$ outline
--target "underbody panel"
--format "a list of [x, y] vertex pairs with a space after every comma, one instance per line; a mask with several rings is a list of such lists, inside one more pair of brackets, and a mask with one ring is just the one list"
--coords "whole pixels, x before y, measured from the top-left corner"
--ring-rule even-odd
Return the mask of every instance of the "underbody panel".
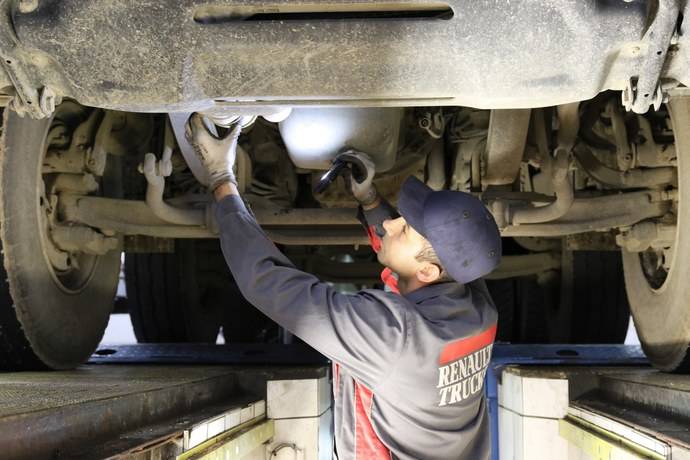
[[[500, 0], [433, 2], [316, 2], [309, 4], [294, 1], [250, 2], [228, 2], [180, 1], [104, 2], [93, 0], [40, 1], [35, 11], [12, 13], [0, 51], [22, 70], [19, 77], [26, 88], [49, 88], [59, 97], [71, 97], [85, 105], [131, 111], [163, 112], [203, 110], [215, 105], [249, 106], [294, 105], [395, 105], [406, 106], [453, 105], [486, 108], [515, 108], [548, 106], [589, 99], [606, 89], [624, 90], [640, 73], [654, 53], [654, 38], [644, 34], [666, 3], [650, 13], [645, 2], [624, 1], [505, 2]], [[13, 27], [16, 37], [7, 31]]]

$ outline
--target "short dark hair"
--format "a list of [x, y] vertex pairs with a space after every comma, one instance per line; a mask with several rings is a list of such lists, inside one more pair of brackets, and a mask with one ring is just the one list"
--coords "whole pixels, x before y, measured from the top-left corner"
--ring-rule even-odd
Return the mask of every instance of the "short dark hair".
[[431, 244], [427, 241], [424, 246], [415, 257], [418, 262], [427, 262], [435, 265], [439, 267], [440, 272], [439, 277], [434, 283], [453, 281], [453, 279], [446, 271]]

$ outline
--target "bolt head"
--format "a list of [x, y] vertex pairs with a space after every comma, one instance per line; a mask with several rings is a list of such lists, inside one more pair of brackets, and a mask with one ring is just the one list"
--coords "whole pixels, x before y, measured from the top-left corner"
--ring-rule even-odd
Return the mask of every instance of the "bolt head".
[[20, 13], [30, 13], [36, 10], [38, 6], [38, 0], [20, 0], [18, 5], [18, 9]]

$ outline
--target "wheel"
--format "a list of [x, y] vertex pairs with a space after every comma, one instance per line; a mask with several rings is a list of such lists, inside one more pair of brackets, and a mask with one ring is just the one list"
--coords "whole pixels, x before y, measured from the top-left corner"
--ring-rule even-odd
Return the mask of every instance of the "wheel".
[[199, 252], [205, 242], [176, 240], [174, 253], [157, 253], [125, 254], [125, 276], [128, 305], [135, 335], [139, 342], [157, 343], [198, 342], [215, 343], [222, 323], [223, 310], [213, 303], [209, 304], [206, 289], [213, 273], [204, 272], [199, 266], [207, 260]]
[[690, 371], [690, 356], [688, 349], [690, 342], [690, 233], [690, 189], [687, 182], [690, 177], [690, 161], [686, 158], [690, 151], [690, 93], [686, 89], [673, 93], [668, 104], [675, 141], [679, 181], [677, 206], [674, 210], [676, 225], [675, 240], [671, 246], [658, 250], [649, 250], [642, 253], [623, 251], [623, 260], [626, 288], [636, 329], [644, 351], [653, 365], [662, 370], [686, 373]]
[[487, 286], [498, 312], [498, 327], [496, 341], [515, 343], [549, 343], [548, 333], [549, 328], [546, 316], [548, 301], [548, 291], [551, 286], [538, 284], [536, 275], [516, 278], [496, 280], [487, 280]]
[[[64, 250], [54, 244], [49, 222], [54, 213], [54, 195], [48, 193], [47, 183], [54, 174], [45, 171], [44, 162], [48, 149], [57, 149], [69, 143], [74, 129], [93, 111], [68, 102], [59, 106], [53, 119], [39, 121], [19, 117], [14, 111], [4, 110], [3, 120], [2, 147], [0, 151], [0, 240], [3, 253], [3, 263], [0, 286], [0, 366], [4, 369], [22, 370], [33, 369], [66, 369], [75, 367], [88, 359], [99, 343], [108, 322], [116, 290], [120, 265], [120, 251], [113, 250], [99, 256]], [[59, 136], [53, 135], [55, 126], [59, 128]], [[94, 139], [84, 138], [87, 143]]]
[[622, 343], [626, 335], [629, 322], [630, 313], [625, 293], [620, 256], [618, 252], [594, 251], [564, 252], [562, 271], [546, 272], [539, 276], [529, 276], [513, 279], [489, 281], [487, 285], [499, 312], [498, 339], [515, 343], [575, 343], [586, 344], [609, 343]]
[[273, 323], [243, 298], [236, 285], [224, 260], [217, 241], [176, 240], [174, 253], [125, 254], [125, 275], [128, 306], [135, 334], [139, 342], [160, 343], [181, 343], [196, 342], [215, 343], [221, 326], [226, 342], [249, 342], [264, 341]]
[[515, 279], [499, 279], [497, 280], [486, 280], [486, 286], [497, 309], [498, 315], [498, 319], [496, 341], [501, 342], [509, 342], [513, 340], [514, 334], [515, 292]]
[[630, 311], [625, 292], [620, 253], [616, 251], [563, 251], [560, 276], [554, 277], [556, 282], [556, 291], [552, 289], [545, 303], [545, 323], [546, 331], [542, 331], [546, 336], [549, 343], [599, 344], [623, 343], [626, 336], [630, 318]]
[[549, 310], [557, 299], [553, 297], [553, 292], [557, 283], [554, 279], [556, 274], [549, 274], [541, 279], [537, 276], [523, 277], [516, 279], [516, 299], [519, 310], [515, 313], [515, 336], [514, 343], [556, 343], [550, 336], [558, 326], [548, 317]]
[[630, 310], [626, 294], [620, 253], [616, 251], [575, 251], [573, 255], [573, 269], [572, 312], [570, 324], [570, 343], [594, 344], [621, 343], [625, 340], [630, 320]]

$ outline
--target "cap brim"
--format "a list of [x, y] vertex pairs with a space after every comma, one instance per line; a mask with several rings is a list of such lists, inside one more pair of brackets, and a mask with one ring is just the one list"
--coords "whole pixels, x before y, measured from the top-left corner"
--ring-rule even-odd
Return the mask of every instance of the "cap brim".
[[410, 176], [403, 184], [398, 199], [398, 211], [407, 222], [410, 225], [419, 233], [426, 238], [426, 232], [424, 224], [424, 204], [429, 195], [433, 190], [414, 176]]

